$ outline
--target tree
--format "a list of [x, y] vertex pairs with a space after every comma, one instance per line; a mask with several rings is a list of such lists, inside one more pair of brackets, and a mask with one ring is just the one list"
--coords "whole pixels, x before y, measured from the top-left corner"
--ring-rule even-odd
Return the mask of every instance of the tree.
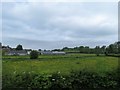
[[55, 50], [51, 50], [54, 51], [62, 51], [59, 49], [53, 49]]
[[32, 51], [31, 51], [30, 55], [30, 59], [37, 59], [38, 57], [38, 52], [34, 50]]
[[68, 50], [70, 48], [67, 47], [65, 47], [61, 50], [65, 51], [63, 50]]
[[98, 46], [95, 47], [95, 52], [98, 57], [100, 53], [100, 47]]
[[120, 52], [120, 41], [116, 42], [112, 45], [114, 45], [114, 54], [119, 54]]
[[38, 51], [43, 51], [40, 49], [38, 49]]
[[104, 54], [105, 54], [106, 50], [106, 46], [102, 46], [101, 49], [101, 53]]
[[84, 52], [87, 53], [89, 53], [89, 46], [85, 46], [84, 48]]
[[80, 46], [79, 49], [80, 53], [84, 53], [84, 46]]
[[118, 52], [120, 55], [120, 40], [118, 43], [117, 41], [118, 48]]
[[23, 50], [23, 49], [22, 45], [18, 44], [20, 45], [17, 45], [16, 50]]
[[114, 44], [110, 44], [108, 47], [108, 49], [107, 49], [109, 54], [111, 54], [115, 52], [114, 48], [115, 50]]

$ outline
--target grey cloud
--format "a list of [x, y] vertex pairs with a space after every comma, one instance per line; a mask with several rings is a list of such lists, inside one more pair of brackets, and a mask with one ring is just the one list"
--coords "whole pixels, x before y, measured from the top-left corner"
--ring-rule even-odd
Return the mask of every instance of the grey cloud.
[[[30, 47], [35, 48], [39, 48], [39, 46], [42, 48], [54, 48], [66, 46], [73, 46], [78, 45], [81, 43], [79, 42], [84, 42], [83, 44], [87, 43], [92, 46], [93, 43], [90, 43], [90, 41], [95, 43], [95, 42], [99, 44], [100, 42], [102, 45], [102, 42], [107, 44], [109, 42], [114, 43], [112, 42], [118, 39], [116, 39], [117, 31], [117, 23], [116, 25], [117, 20], [116, 16], [117, 16], [116, 6], [114, 6], [118, 4], [106, 3], [56, 3], [49, 3], [45, 4], [41, 3], [7, 3], [3, 4], [3, 12], [2, 10], [3, 15], [2, 20], [3, 18], [3, 42], [8, 43], [8, 42], [12, 44], [12, 43], [16, 44], [20, 42], [24, 44], [29, 47], [29, 43], [33, 42], [36, 45], [30, 45]], [[108, 41], [104, 40], [103, 36], [104, 38], [105, 36]], [[109, 38], [114, 39], [113, 41], [109, 40]], [[9, 39], [13, 38], [12, 39], [12, 40]], [[50, 46], [47, 45], [49, 44]]]

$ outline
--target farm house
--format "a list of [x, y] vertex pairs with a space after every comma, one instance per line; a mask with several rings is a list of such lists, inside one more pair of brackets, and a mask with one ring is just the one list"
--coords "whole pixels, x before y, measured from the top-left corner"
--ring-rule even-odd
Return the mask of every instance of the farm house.
[[28, 54], [27, 51], [23, 50], [11, 50], [5, 53], [7, 55], [27, 55]]

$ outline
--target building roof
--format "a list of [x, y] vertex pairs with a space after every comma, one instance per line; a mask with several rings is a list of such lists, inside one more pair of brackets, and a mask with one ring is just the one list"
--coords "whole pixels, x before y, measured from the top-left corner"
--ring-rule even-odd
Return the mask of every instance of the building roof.
[[65, 54], [65, 52], [57, 51], [41, 51], [42, 54]]
[[23, 50], [12, 50], [8, 51], [8, 53], [27, 53], [27, 51]]

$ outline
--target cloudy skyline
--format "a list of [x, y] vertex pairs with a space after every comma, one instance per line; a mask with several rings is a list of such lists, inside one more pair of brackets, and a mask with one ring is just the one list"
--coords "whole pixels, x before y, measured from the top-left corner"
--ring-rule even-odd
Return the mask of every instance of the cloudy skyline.
[[24, 48], [28, 48], [37, 49], [41, 48], [42, 49], [47, 49], [62, 48], [66, 46], [68, 47], [72, 47], [84, 45], [87, 46], [94, 47], [97, 45], [107, 45], [115, 42], [118, 41], [118, 9], [117, 2], [73, 2], [75, 3], [67, 2], [48, 2], [36, 2], [38, 3], [32, 2], [26, 2], [20, 3], [14, 2], [8, 3], [7, 2], [2, 4], [2, 43], [5, 45], [9, 45], [13, 47], [17, 47], [15, 45], [22, 44]]

